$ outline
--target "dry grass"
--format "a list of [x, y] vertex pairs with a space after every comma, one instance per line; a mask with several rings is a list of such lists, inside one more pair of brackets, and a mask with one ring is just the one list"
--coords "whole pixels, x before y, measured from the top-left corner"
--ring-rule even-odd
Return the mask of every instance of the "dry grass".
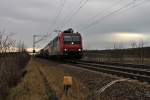
[[18, 84], [18, 86], [14, 88], [10, 91], [9, 100], [48, 100], [48, 98], [46, 94], [45, 93], [45, 87], [44, 82], [41, 75], [40, 74], [38, 68], [37, 70], [38, 65], [37, 67], [37, 62], [34, 62], [32, 59], [27, 66], [27, 73], [26, 75], [20, 84]]
[[14, 86], [16, 86], [18, 82], [20, 82], [21, 77], [23, 76], [25, 64], [27, 63], [29, 58], [28, 57], [26, 54], [18, 53], [14, 53], [12, 54], [8, 54], [0, 55], [0, 100], [5, 100], [8, 94], [9, 89], [13, 87]]

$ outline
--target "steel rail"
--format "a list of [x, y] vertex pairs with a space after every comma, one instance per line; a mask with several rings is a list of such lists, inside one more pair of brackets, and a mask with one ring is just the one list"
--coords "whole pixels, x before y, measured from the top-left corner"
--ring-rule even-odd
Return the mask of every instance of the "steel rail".
[[78, 62], [92, 63], [97, 64], [109, 65], [120, 66], [124, 67], [128, 67], [132, 68], [130, 67], [135, 68], [148, 69], [150, 70], [150, 65], [138, 64], [131, 64], [127, 63], [129, 64], [125, 63], [121, 63], [109, 62], [100, 62], [92, 61], [78, 60]]
[[109, 62], [108, 66], [105, 62], [105, 64], [96, 63], [92, 62], [87, 61], [89, 62], [83, 61], [74, 61], [68, 60], [70, 61], [65, 61], [68, 63], [77, 67], [85, 68], [86, 69], [90, 70], [97, 71], [110, 74], [119, 76], [133, 79], [138, 80], [143, 82], [147, 82], [150, 83], [150, 70], [147, 68], [143, 68], [141, 64], [140, 66], [142, 67], [134, 67], [132, 63], [131, 65], [133, 66], [128, 66], [131, 64], [127, 64], [127, 67], [126, 64], [120, 64], [116, 65], [118, 64], [114, 65], [115, 64], [111, 65]]

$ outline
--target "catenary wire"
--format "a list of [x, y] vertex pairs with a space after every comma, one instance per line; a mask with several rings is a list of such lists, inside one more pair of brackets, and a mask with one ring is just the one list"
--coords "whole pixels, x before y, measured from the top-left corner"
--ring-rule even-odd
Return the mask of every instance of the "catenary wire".
[[62, 23], [64, 24], [60, 27], [63, 28], [67, 25], [67, 24], [71, 22], [72, 20], [79, 12], [88, 2], [90, 0], [85, 0], [87, 1], [83, 1], [85, 2], [72, 14], [71, 15], [65, 23]]
[[[118, 0], [110, 6], [106, 8], [105, 8], [98, 12], [98, 13], [87, 20], [88, 21], [95, 19], [105, 12], [109, 11], [111, 9], [115, 6], [121, 3], [123, 3], [121, 2], [125, 0]], [[82, 25], [77, 25], [77, 27], [81, 26]]]
[[[59, 27], [63, 27], [64, 24], [65, 24], [65, 22], [67, 19], [70, 18], [70, 15], [73, 15], [71, 13], [74, 12], [76, 10], [76, 7], [71, 10], [64, 18], [62, 21], [62, 23], [60, 25], [63, 25]], [[84, 2], [84, 0], [80, 0], [79, 4], [78, 4], [80, 6], [82, 5], [82, 2]], [[79, 9], [77, 8], [77, 9]], [[69, 16], [69, 17], [68, 17]]]
[[[117, 13], [118, 13], [126, 8], [130, 7], [131, 6], [133, 7], [130, 8], [130, 9], [134, 7], [136, 7], [131, 5], [136, 4], [135, 3], [136, 1], [133, 1], [129, 3], [118, 9], [113, 11], [106, 15], [102, 17], [101, 17], [98, 19], [94, 21], [88, 25], [80, 29], [82, 32], [82, 30], [86, 30], [95, 25], [96, 24], [100, 23], [101, 22], [105, 20], [103, 19], [105, 19]], [[141, 2], [148, 1], [150, 0], [143, 0], [145, 1], [139, 0], [138, 1], [143, 1]]]

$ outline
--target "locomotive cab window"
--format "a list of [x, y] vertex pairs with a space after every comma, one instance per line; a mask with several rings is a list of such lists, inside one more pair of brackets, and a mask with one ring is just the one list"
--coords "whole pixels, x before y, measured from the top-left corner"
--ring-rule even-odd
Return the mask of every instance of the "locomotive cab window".
[[72, 36], [72, 41], [80, 41], [80, 36]]
[[72, 41], [72, 37], [70, 36], [64, 36], [64, 41]]
[[71, 44], [73, 42], [75, 44], [80, 44], [81, 39], [80, 36], [74, 35], [73, 36], [65, 35], [64, 38], [64, 43], [67, 44]]

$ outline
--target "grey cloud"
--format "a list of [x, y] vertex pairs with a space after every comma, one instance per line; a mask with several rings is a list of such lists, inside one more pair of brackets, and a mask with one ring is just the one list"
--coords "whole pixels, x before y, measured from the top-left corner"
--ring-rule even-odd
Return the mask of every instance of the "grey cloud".
[[[24, 1], [18, 0], [8, 1], [6, 0], [4, 3], [0, 3], [0, 16], [4, 17], [8, 17], [12, 18], [17, 19], [28, 21], [41, 22], [51, 21], [53, 17], [50, 15], [55, 13], [55, 10], [52, 8], [55, 8], [55, 4], [51, 4], [53, 3], [47, 1], [47, 0], [44, 0], [43, 2], [39, 0], [35, 0], [31, 2], [31, 0]], [[46, 1], [48, 2], [44, 2], [44, 1]], [[41, 3], [41, 7], [40, 5]]]

